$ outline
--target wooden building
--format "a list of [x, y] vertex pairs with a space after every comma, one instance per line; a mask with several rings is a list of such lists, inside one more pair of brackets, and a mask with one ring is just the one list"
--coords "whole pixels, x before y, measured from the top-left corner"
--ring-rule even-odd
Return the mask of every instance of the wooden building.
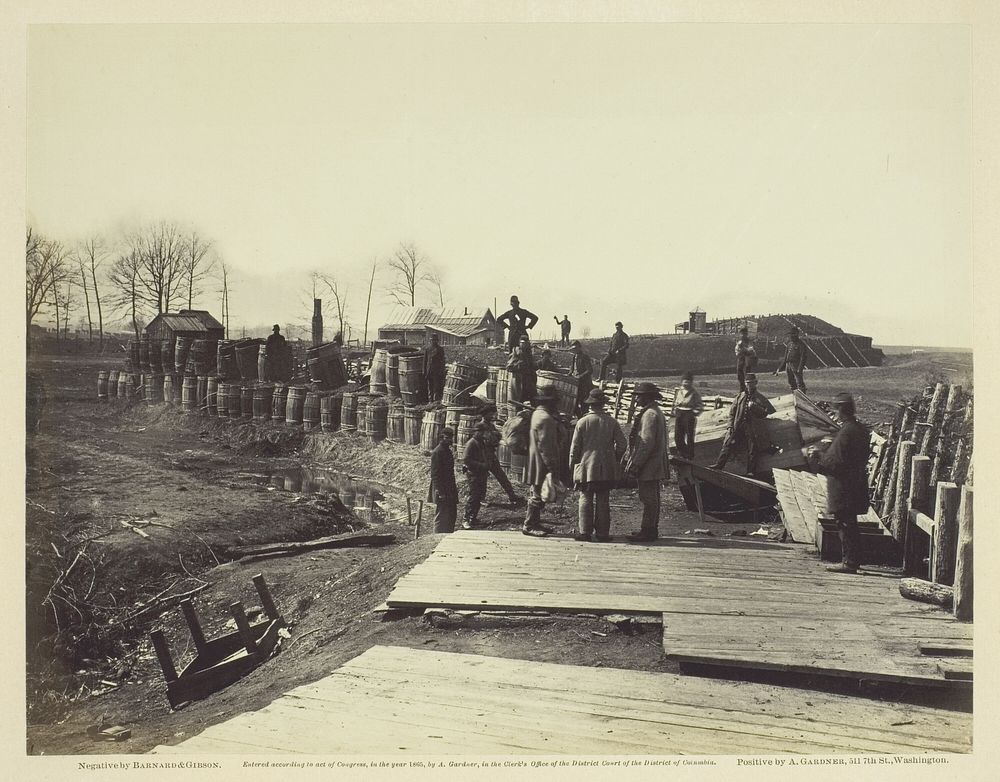
[[224, 326], [207, 311], [203, 310], [182, 310], [177, 313], [163, 313], [154, 318], [146, 327], [145, 332], [150, 339], [159, 340], [168, 339], [181, 336], [199, 339], [220, 340], [224, 338]]
[[379, 328], [378, 339], [384, 341], [394, 340], [403, 344], [424, 345], [430, 334], [436, 333], [442, 345], [488, 345], [502, 342], [502, 328], [497, 325], [495, 317], [490, 309], [452, 308], [437, 309], [421, 307], [404, 307], [400, 306], [391, 311], [387, 324]]

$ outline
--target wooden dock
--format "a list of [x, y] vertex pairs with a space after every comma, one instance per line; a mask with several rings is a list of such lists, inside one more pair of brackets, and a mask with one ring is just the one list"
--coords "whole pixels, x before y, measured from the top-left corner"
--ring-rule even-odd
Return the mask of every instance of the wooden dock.
[[578, 757], [620, 755], [821, 754], [971, 752], [971, 715], [934, 709], [776, 687], [630, 670], [564, 665], [377, 645], [317, 682], [294, 689], [262, 709], [232, 718], [174, 746], [158, 746], [153, 752], [164, 754], [275, 754], [352, 755], [368, 761], [372, 755], [574, 755]]
[[880, 574], [849, 576], [830, 573], [805, 547], [765, 543], [663, 537], [656, 545], [596, 544], [557, 538], [532, 539], [515, 532], [476, 531], [447, 535], [429, 558], [402, 577], [386, 601], [390, 607], [448, 607], [458, 609], [608, 613], [653, 613], [663, 615], [665, 653], [678, 661], [809, 673], [943, 687], [968, 687], [960, 679], [972, 670], [969, 660], [948, 661], [923, 654], [918, 645], [923, 642], [971, 643], [972, 628], [938, 608], [900, 597], [897, 578]]

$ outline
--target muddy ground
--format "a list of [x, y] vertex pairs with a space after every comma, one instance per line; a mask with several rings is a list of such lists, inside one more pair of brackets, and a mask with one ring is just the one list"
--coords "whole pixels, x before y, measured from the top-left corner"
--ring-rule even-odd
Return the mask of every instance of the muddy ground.
[[[418, 616], [383, 622], [377, 611], [400, 576], [429, 554], [440, 537], [426, 532], [416, 539], [404, 506], [409, 494], [413, 516], [426, 489], [427, 457], [416, 448], [386, 442], [373, 447], [356, 434], [308, 435], [280, 425], [256, 426], [187, 415], [171, 407], [96, 400], [96, 372], [113, 364], [93, 357], [50, 357], [32, 359], [28, 369], [43, 382], [48, 397], [37, 432], [28, 437], [26, 488], [27, 732], [31, 751], [44, 754], [145, 752], [158, 744], [176, 742], [234, 714], [261, 707], [288, 689], [319, 678], [376, 643], [406, 645], [555, 662], [655, 670], [676, 670], [662, 658], [658, 627], [628, 634], [595, 616], [469, 616], [457, 626]], [[250, 577], [262, 572], [291, 630], [277, 657], [226, 690], [175, 711], [167, 703], [162, 676], [147, 636], [152, 629], [164, 628], [179, 668], [193, 657], [189, 636], [173, 597], [191, 593], [208, 637], [232, 630], [228, 604], [241, 599], [250, 610], [260, 607]], [[861, 410], [871, 423], [880, 422], [900, 396], [910, 395], [936, 376], [971, 386], [971, 354], [903, 356], [884, 369], [813, 372], [807, 376], [819, 399], [843, 389], [861, 389]], [[336, 469], [379, 482], [389, 515], [363, 521], [336, 498], [279, 490], [253, 477], [303, 465]], [[324, 550], [251, 562], [234, 561], [233, 547], [276, 541], [304, 540], [361, 529], [395, 534], [397, 542], [389, 547]], [[671, 483], [664, 494], [662, 535], [746, 535], [759, 525], [697, 521]], [[495, 528], [518, 528], [523, 516], [492, 483], [482, 519]], [[638, 527], [639, 510], [634, 491], [613, 494], [613, 534], [622, 535]], [[133, 737], [123, 743], [98, 743], [88, 737], [86, 728], [102, 719], [131, 728]], [[559, 535], [574, 532], [574, 504], [545, 512]], [[698, 384], [714, 393], [728, 393], [730, 378], [701, 378]], [[765, 378], [763, 392], [781, 393], [780, 378]]]

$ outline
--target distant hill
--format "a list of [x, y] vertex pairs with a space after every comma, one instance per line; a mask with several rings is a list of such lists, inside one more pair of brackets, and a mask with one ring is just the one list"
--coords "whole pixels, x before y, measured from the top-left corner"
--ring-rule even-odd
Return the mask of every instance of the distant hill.
[[877, 345], [886, 355], [912, 354], [915, 351], [921, 351], [931, 353], [973, 353], [972, 348], [923, 346], [915, 345]]

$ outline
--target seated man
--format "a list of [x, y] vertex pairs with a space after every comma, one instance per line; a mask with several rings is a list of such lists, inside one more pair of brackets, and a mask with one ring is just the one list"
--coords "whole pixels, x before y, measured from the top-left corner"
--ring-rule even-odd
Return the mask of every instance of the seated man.
[[607, 366], [616, 366], [616, 375], [614, 379], [620, 381], [623, 377], [623, 369], [626, 363], [627, 351], [629, 344], [629, 336], [623, 330], [623, 325], [620, 321], [615, 323], [615, 332], [611, 338], [608, 354], [602, 360], [600, 378], [603, 382], [607, 377]]

